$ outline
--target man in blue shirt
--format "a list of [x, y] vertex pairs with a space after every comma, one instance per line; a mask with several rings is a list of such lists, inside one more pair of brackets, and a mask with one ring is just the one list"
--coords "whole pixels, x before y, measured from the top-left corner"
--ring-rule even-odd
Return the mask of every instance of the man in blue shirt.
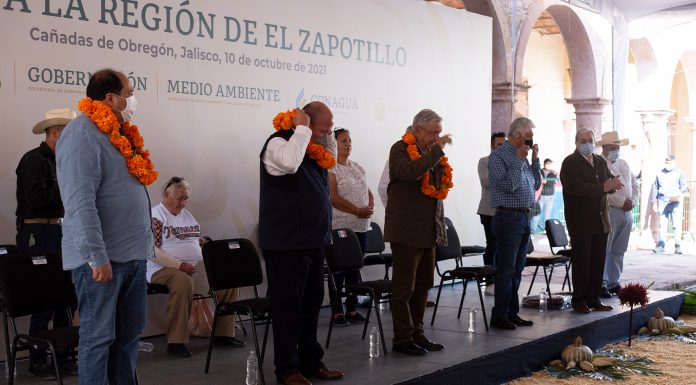
[[682, 197], [684, 193], [688, 191], [684, 175], [680, 169], [676, 168], [675, 159], [674, 155], [669, 155], [665, 160], [665, 165], [663, 169], [659, 171], [653, 185], [652, 194], [653, 210], [660, 214], [659, 233], [659, 241], [654, 251], [656, 253], [664, 253], [665, 242], [668, 225], [668, 221], [671, 217], [673, 229], [673, 236], [675, 244], [675, 254], [683, 254], [680, 247], [682, 232], [682, 219], [683, 215], [681, 205]]
[[124, 73], [106, 69], [93, 74], [87, 87], [88, 102], [102, 107], [101, 114], [82, 108], [84, 100], [79, 105], [83, 111], [90, 111], [92, 118], [83, 113], [67, 125], [57, 145], [57, 177], [65, 210], [62, 245], [64, 269], [71, 271], [77, 294], [80, 323], [79, 360], [78, 359], [80, 385], [134, 384], [138, 341], [146, 320], [146, 260], [153, 257], [153, 235], [151, 229], [150, 203], [146, 187], [129, 171], [125, 158], [94, 122], [103, 122], [106, 115], [121, 125], [132, 116], [135, 105], [132, 87]]
[[[491, 207], [495, 209], [492, 225], [496, 242], [497, 268], [495, 282], [495, 305], [493, 309], [490, 323], [491, 327], [510, 330], [514, 330], [518, 326], [532, 326], [532, 321], [522, 319], [518, 314], [519, 310], [518, 290], [526, 259], [527, 245], [530, 238], [530, 212], [535, 199], [535, 191], [541, 186], [541, 178], [537, 144], [533, 144], [533, 123], [529, 118], [519, 117], [511, 123], [508, 133], [508, 140], [497, 150], [491, 153], [488, 167], [491, 198]], [[531, 166], [527, 159], [530, 149], [533, 153]]]

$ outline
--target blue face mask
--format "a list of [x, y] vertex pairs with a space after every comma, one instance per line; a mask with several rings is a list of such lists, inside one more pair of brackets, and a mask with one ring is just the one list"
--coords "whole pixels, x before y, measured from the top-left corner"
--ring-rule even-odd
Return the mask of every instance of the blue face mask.
[[607, 159], [612, 162], [615, 162], [619, 157], [619, 150], [611, 150], [613, 151], [609, 151], [607, 155]]
[[594, 143], [582, 143], [578, 145], [578, 150], [584, 157], [588, 156], [593, 153], [594, 149]]

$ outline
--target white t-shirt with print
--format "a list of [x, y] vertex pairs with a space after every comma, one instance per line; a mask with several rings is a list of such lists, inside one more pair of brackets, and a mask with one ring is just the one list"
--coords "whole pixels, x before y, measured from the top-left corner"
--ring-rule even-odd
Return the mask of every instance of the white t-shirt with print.
[[[177, 215], [171, 214], [161, 202], [160, 204], [152, 208], [152, 222], [155, 241], [155, 245], [170, 256], [184, 262], [194, 265], [202, 261], [202, 253], [200, 245], [201, 231], [200, 226], [189, 211], [184, 209]], [[148, 259], [147, 266], [147, 279], [149, 283], [153, 274], [164, 267]]]

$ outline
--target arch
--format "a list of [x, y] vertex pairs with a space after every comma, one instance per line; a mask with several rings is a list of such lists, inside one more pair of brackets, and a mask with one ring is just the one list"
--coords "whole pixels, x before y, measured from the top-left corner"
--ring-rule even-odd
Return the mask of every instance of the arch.
[[516, 81], [521, 78], [526, 46], [535, 23], [544, 10], [549, 12], [560, 29], [566, 48], [570, 65], [571, 81], [571, 99], [579, 99], [596, 98], [600, 96], [598, 92], [597, 75], [594, 50], [585, 24], [579, 16], [572, 8], [565, 5], [554, 3], [547, 7], [548, 2], [537, 2], [533, 7], [529, 9], [526, 17], [520, 29], [517, 47], [515, 67]]
[[640, 82], [656, 70], [658, 66], [657, 60], [652, 46], [650, 42], [647, 38], [642, 38], [638, 39], [631, 39], [629, 42], [629, 49], [635, 62], [638, 80]]
[[500, 8], [499, 4], [490, 0], [463, 0], [466, 10], [470, 12], [490, 17], [492, 18], [492, 79], [493, 83], [500, 83], [509, 81], [511, 71], [510, 62], [511, 43], [508, 30], [503, 28], [498, 15], [505, 15], [504, 11]]

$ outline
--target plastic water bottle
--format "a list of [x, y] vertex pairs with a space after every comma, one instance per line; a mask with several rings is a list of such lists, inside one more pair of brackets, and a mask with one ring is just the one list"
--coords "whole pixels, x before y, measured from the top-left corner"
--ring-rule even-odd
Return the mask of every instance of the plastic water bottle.
[[246, 383], [246, 385], [258, 385], [258, 362], [257, 357], [255, 351], [251, 351], [247, 359]]
[[539, 311], [542, 312], [546, 311], [548, 307], [547, 304], [547, 298], [548, 300], [546, 289], [542, 289], [539, 295]]
[[380, 353], [380, 348], [379, 350], [380, 342], [380, 335], [377, 327], [372, 327], [369, 337], [369, 354], [370, 358], [375, 358], [379, 357]]
[[138, 351], [141, 352], [149, 352], [147, 353], [153, 352], [154, 348], [153, 344], [148, 342], [139, 342], [138, 345]]
[[469, 309], [468, 321], [469, 325], [468, 326], [468, 332], [472, 333], [476, 332], [477, 315], [477, 311], [474, 307]]

